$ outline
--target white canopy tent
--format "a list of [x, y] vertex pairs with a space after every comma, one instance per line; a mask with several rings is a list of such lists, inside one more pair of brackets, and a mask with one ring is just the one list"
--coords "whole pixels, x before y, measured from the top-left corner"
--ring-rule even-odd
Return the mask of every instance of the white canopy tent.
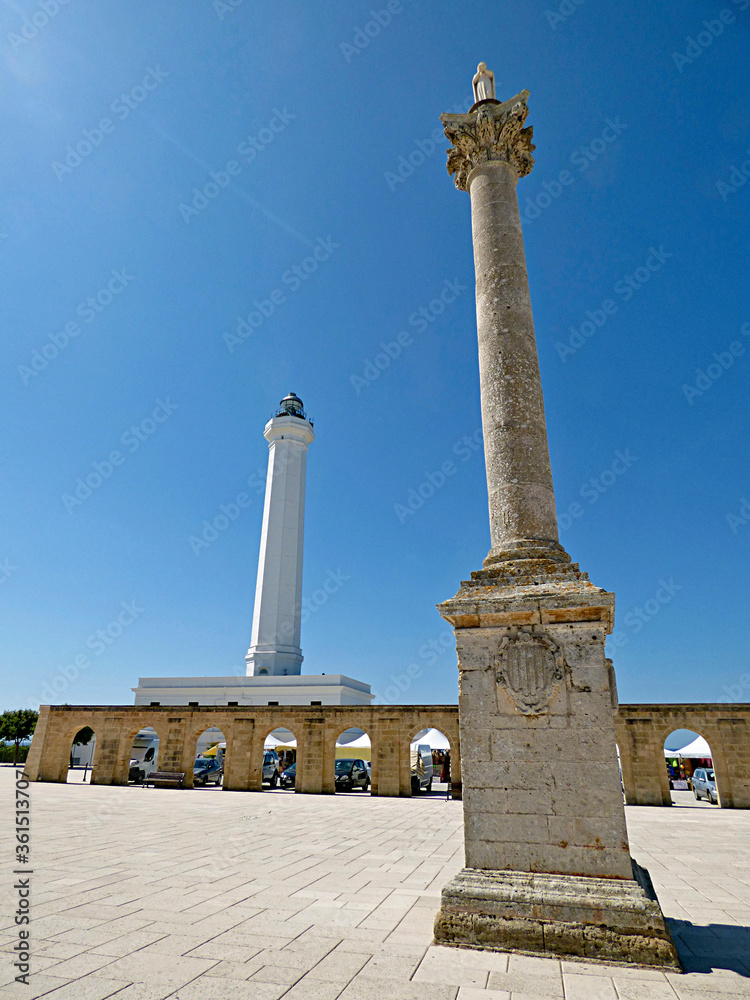
[[269, 750], [276, 749], [277, 747], [286, 748], [297, 748], [297, 741], [293, 738], [288, 741], [284, 741], [276, 737], [271, 733], [265, 738], [264, 745], [264, 749]]
[[368, 735], [365, 733], [360, 736], [346, 743], [341, 743], [337, 740], [337, 746], [344, 746], [348, 749], [355, 749], [371, 748], [371, 741]]
[[446, 737], [439, 731], [433, 728], [431, 728], [416, 736], [411, 745], [424, 744], [429, 745], [432, 750], [450, 750], [450, 744]]
[[681, 749], [664, 749], [664, 756], [668, 758], [711, 758], [712, 756], [709, 744], [703, 737], [699, 736]]
[[341, 759], [356, 758], [367, 761], [371, 761], [371, 741], [368, 735], [364, 733], [344, 743], [340, 742], [342, 738], [349, 734], [349, 732], [340, 734], [337, 740], [335, 748], [335, 756], [337, 760]]
[[681, 758], [711, 758], [712, 756], [710, 747], [706, 740], [699, 735], [697, 738], [677, 752], [677, 756]]

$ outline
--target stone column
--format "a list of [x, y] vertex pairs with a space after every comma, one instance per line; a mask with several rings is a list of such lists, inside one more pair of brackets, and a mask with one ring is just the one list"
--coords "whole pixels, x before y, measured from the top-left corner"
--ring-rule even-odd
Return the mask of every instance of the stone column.
[[434, 933], [438, 943], [504, 950], [521, 950], [674, 967], [680, 966], [647, 874], [631, 861], [617, 764], [613, 712], [617, 700], [612, 667], [605, 654], [605, 638], [614, 626], [614, 595], [594, 586], [559, 545], [543, 401], [515, 186], [532, 168], [531, 128], [525, 128], [527, 91], [504, 103], [491, 98], [478, 101], [466, 115], [441, 115], [449, 141], [448, 168], [458, 188], [471, 193], [481, 394], [490, 515], [491, 548], [482, 568], [465, 580], [454, 598], [439, 605], [440, 614], [454, 626], [458, 653], [459, 703], [466, 868], [444, 888]]
[[482, 415], [489, 504], [491, 547], [484, 566], [520, 561], [528, 572], [546, 566], [550, 561], [564, 564], [570, 561], [559, 542], [543, 400], [516, 187], [519, 178], [532, 171], [532, 128], [522, 128], [528, 113], [526, 105], [527, 90], [502, 105], [494, 100], [483, 100], [467, 115], [441, 115], [447, 136], [455, 146], [449, 152], [448, 166], [458, 189], [470, 192], [476, 283], [476, 304]]

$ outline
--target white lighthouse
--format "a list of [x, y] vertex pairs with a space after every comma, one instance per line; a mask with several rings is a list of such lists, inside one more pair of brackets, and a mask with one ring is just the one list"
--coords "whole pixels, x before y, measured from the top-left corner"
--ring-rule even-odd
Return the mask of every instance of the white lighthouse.
[[[234, 674], [215, 676], [165, 676], [141, 677], [134, 691], [136, 705], [238, 706], [286, 706], [369, 705], [374, 698], [369, 684], [339, 673], [301, 674], [303, 656], [300, 648], [301, 608], [326, 606], [332, 622], [341, 611], [328, 604], [328, 597], [339, 589], [329, 590], [327, 582], [334, 574], [330, 568], [325, 578], [313, 582], [310, 598], [302, 599], [302, 580], [307, 449], [315, 436], [301, 400], [293, 392], [284, 398], [263, 431], [268, 443], [269, 455], [251, 643], [245, 658], [245, 674], [239, 662]], [[334, 575], [349, 579], [339, 568]]]
[[269, 449], [269, 455], [251, 642], [246, 658], [247, 676], [271, 676], [300, 675], [303, 657], [300, 644], [306, 465], [307, 449], [314, 439], [313, 425], [305, 413], [302, 401], [292, 392], [280, 401], [279, 409], [263, 430]]

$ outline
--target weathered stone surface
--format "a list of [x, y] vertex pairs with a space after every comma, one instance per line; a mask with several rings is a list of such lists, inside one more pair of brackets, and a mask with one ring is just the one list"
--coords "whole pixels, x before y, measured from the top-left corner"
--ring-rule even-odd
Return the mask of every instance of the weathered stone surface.
[[679, 959], [654, 895], [636, 880], [585, 878], [545, 874], [527, 874], [516, 871], [482, 871], [466, 868], [443, 889], [441, 909], [435, 921], [435, 939], [437, 943], [482, 948], [575, 956], [680, 969]]
[[724, 808], [750, 808], [750, 704], [703, 704], [698, 703], [687, 705], [621, 705], [615, 717], [616, 734], [621, 756], [623, 779], [627, 804], [639, 805], [672, 805], [662, 749], [665, 737], [676, 729], [684, 728], [699, 732], [710, 744], [720, 806]]
[[[459, 664], [459, 716], [463, 747], [463, 782], [466, 798], [465, 844], [467, 866], [474, 868], [511, 869], [630, 879], [632, 875], [616, 753], [609, 669], [604, 650], [606, 625], [579, 623], [456, 629]], [[513, 802], [518, 792], [526, 792], [524, 813], [517, 813]], [[518, 657], [507, 655], [520, 649]]]
[[448, 171], [453, 175], [456, 186], [459, 190], [467, 190], [467, 180], [472, 170], [481, 163], [491, 161], [503, 161], [512, 165], [518, 177], [531, 172], [534, 162], [531, 152], [535, 148], [531, 142], [534, 128], [524, 126], [528, 113], [526, 102], [530, 92], [524, 90], [506, 102], [486, 101], [474, 111], [464, 114], [441, 114], [446, 135], [452, 144], [448, 159]]
[[[258, 735], [281, 725], [292, 728], [299, 740], [298, 767], [300, 789], [311, 794], [323, 791], [328, 747], [347, 723], [366, 729], [378, 747], [379, 795], [410, 795], [408, 754], [399, 753], [399, 745], [408, 740], [420, 729], [433, 725], [448, 735], [452, 745], [454, 797], [460, 797], [460, 747], [458, 743], [458, 714], [456, 706], [413, 706], [335, 707], [309, 708], [258, 707], [250, 717], [246, 708], [216, 707], [189, 710], [190, 723], [183, 731], [172, 729], [171, 759], [179, 761], [192, 755], [196, 736], [212, 723], [222, 728], [232, 745], [232, 766], [227, 768], [224, 787], [231, 790], [256, 789]], [[721, 807], [750, 808], [750, 704], [727, 704], [622, 705], [613, 709], [627, 802], [638, 805], [671, 805], [662, 749], [664, 737], [679, 727], [701, 732], [711, 744]], [[73, 734], [86, 725], [103, 735], [106, 720], [117, 720], [119, 736], [95, 757], [95, 768], [104, 773], [106, 784], [125, 784], [130, 756], [128, 736], [149, 725], [162, 735], [176, 708], [132, 706], [78, 706], [42, 707], [24, 772], [34, 781], [58, 781], [66, 780]], [[564, 776], [558, 774], [554, 789], [537, 763], [516, 761], [512, 768], [516, 780], [512, 789], [496, 791], [492, 807], [510, 814], [532, 813], [540, 808], [557, 817], [583, 815], [579, 798], [569, 792], [588, 779], [587, 804], [599, 803], [600, 769], [584, 764], [569, 765]], [[566, 718], [549, 714], [535, 723], [534, 717], [506, 716], [506, 727], [564, 727]], [[470, 734], [470, 753], [475, 754], [478, 745], [488, 747], [487, 754], [498, 756], [493, 746], [495, 731], [485, 727]], [[588, 729], [579, 733], [583, 744], [609, 738], [605, 733]], [[487, 808], [487, 797], [480, 788], [477, 799]], [[471, 688], [471, 673], [464, 676], [464, 690]]]
[[185, 772], [184, 787], [192, 787], [197, 738], [210, 726], [217, 726], [227, 738], [226, 767], [223, 786], [226, 791], [262, 791], [261, 774], [265, 736], [278, 727], [288, 728], [297, 738], [297, 793], [333, 794], [336, 737], [347, 728], [359, 727], [371, 738], [372, 794], [383, 796], [412, 796], [409, 745], [418, 731], [433, 727], [446, 734], [451, 746], [451, 777], [453, 798], [461, 798], [461, 753], [456, 706], [383, 706], [312, 706], [196, 707], [174, 706], [43, 706], [24, 771], [31, 781], [66, 782], [73, 736], [85, 725], [93, 729], [97, 738], [91, 779], [94, 784], [127, 785], [133, 738], [144, 727], [153, 727], [159, 738], [158, 762], [161, 769]]
[[532, 170], [531, 131], [525, 128], [527, 91], [503, 104], [485, 99], [465, 115], [442, 115], [445, 131], [452, 144], [447, 163], [457, 187], [471, 194], [481, 398], [492, 546], [482, 568], [462, 583], [456, 596], [438, 607], [455, 629], [459, 672], [459, 724], [464, 751], [463, 770], [466, 869], [445, 888], [435, 931], [438, 943], [559, 953], [676, 966], [676, 955], [658, 905], [633, 878], [617, 760], [613, 719], [616, 695], [612, 665], [605, 655], [605, 638], [614, 626], [614, 595], [594, 586], [559, 544], [544, 408], [516, 189], [517, 179]]

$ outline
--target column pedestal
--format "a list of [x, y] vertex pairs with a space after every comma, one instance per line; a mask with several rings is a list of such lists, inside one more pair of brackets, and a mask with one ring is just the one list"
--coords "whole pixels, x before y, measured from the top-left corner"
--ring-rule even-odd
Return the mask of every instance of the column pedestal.
[[634, 880], [620, 881], [610, 879], [497, 870], [489, 871], [465, 868], [442, 889], [442, 905], [435, 922], [435, 939], [438, 944], [568, 957], [669, 968], [681, 971], [672, 940], [664, 925], [663, 917], [647, 872], [633, 864]]
[[614, 731], [616, 691], [612, 662], [605, 657], [605, 639], [614, 621], [614, 595], [594, 586], [573, 564], [544, 581], [521, 561], [479, 571], [462, 584], [456, 597], [438, 606], [442, 616], [454, 626], [458, 657], [466, 868], [444, 888], [434, 931], [437, 943], [479, 948], [562, 955], [679, 969], [679, 960], [648, 876], [630, 857]]

